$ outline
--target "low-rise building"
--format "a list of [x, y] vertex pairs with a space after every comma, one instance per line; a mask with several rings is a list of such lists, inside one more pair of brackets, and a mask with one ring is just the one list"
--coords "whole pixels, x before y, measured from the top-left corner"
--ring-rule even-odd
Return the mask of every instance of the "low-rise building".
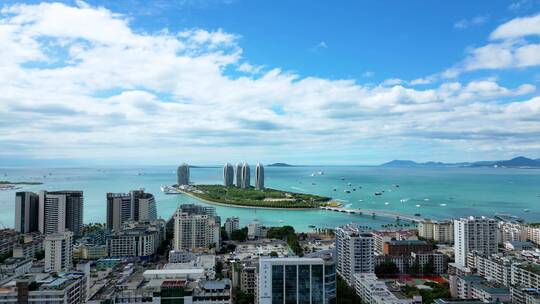
[[354, 286], [357, 294], [361, 299], [362, 303], [369, 304], [409, 304], [413, 302], [412, 300], [408, 299], [400, 299], [394, 294], [390, 291], [384, 282], [378, 280], [377, 276], [372, 273], [354, 273], [355, 282]]
[[383, 254], [388, 255], [409, 255], [412, 253], [416, 253], [429, 252], [433, 250], [433, 246], [425, 241], [419, 240], [393, 240], [388, 242], [384, 243], [383, 248]]
[[383, 254], [384, 248], [384, 244], [391, 241], [396, 240], [418, 240], [417, 234], [415, 230], [400, 230], [392, 231], [382, 230], [372, 231], [374, 242], [375, 250], [377, 254]]
[[107, 240], [107, 252], [110, 257], [133, 257], [148, 258], [156, 253], [156, 251], [160, 243], [160, 236], [157, 231], [153, 231], [143, 228], [131, 228], [133, 229], [128, 229], [117, 232], [110, 235]]

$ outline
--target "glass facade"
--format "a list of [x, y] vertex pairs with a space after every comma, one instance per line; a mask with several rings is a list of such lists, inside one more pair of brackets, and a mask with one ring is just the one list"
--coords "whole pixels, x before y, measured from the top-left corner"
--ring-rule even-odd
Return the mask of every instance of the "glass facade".
[[286, 265], [285, 268], [285, 303], [288, 304], [297, 304], [297, 265]]
[[284, 273], [284, 269], [283, 265], [272, 265], [272, 304], [283, 304], [284, 298], [284, 291], [283, 287], [284, 279], [283, 277]]
[[301, 304], [310, 304], [310, 295], [311, 289], [310, 282], [311, 284], [310, 277], [311, 276], [310, 269], [310, 265], [299, 265], [298, 268], [298, 303]]
[[311, 290], [312, 288], [312, 304], [322, 304], [324, 303], [323, 294], [324, 286], [323, 269], [323, 265], [312, 265]]

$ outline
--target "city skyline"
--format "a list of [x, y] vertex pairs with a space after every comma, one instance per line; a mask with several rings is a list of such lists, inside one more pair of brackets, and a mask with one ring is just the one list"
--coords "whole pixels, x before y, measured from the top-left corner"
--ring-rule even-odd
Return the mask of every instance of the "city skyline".
[[[174, 1], [148, 6], [134, 1], [68, 1], [61, 3], [8, 0], [0, 12], [0, 41], [3, 56], [0, 89], [5, 92], [0, 100], [2, 166], [44, 164], [56, 165], [171, 164], [177, 159], [188, 159], [194, 163], [222, 163], [235, 154], [251, 155], [245, 161], [339, 164], [376, 164], [393, 159], [436, 160], [445, 162], [504, 159], [523, 154], [535, 158], [540, 157], [538, 116], [540, 105], [537, 86], [540, 80], [538, 36], [540, 32], [539, 4], [535, 1], [495, 2], [489, 6], [459, 1], [448, 3], [349, 3], [348, 9], [326, 3], [284, 2], [257, 5], [243, 1]], [[82, 24], [94, 24], [90, 31]], [[270, 22], [279, 16], [280, 23]]]

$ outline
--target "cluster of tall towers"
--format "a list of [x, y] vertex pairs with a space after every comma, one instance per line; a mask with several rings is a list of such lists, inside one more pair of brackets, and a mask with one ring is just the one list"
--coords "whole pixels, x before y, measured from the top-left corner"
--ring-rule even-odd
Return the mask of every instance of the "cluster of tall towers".
[[[223, 169], [224, 186], [229, 187], [235, 186], [239, 188], [249, 188], [251, 175], [249, 165], [246, 162], [242, 163], [238, 163], [236, 166], [236, 171], [230, 163], [226, 163]], [[255, 184], [255, 188], [260, 190], [264, 189], [264, 166], [259, 163], [256, 165]]]

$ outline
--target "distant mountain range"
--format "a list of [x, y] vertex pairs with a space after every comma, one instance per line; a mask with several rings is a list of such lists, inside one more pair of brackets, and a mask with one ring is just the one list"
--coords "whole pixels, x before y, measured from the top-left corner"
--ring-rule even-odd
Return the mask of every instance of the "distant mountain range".
[[490, 161], [462, 162], [460, 163], [454, 163], [432, 162], [434, 161], [420, 163], [410, 160], [393, 160], [389, 162], [379, 165], [382, 167], [497, 167], [520, 168], [540, 168], [540, 159], [533, 159], [521, 156], [508, 160]]

